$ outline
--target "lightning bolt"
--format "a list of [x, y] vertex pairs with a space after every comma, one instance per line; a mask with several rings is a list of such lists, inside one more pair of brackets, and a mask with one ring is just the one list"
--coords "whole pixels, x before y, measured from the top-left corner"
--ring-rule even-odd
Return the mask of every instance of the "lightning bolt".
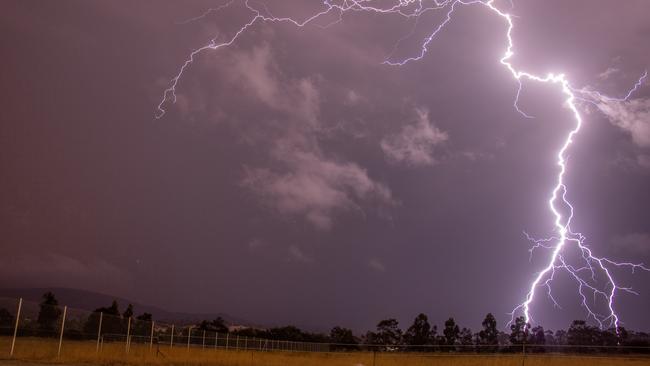
[[[176, 102], [176, 90], [184, 73], [200, 54], [230, 46], [243, 34], [258, 23], [290, 23], [299, 29], [309, 25], [326, 28], [343, 21], [346, 14], [356, 12], [399, 15], [408, 20], [415, 20], [410, 32], [399, 40], [385, 61], [385, 65], [399, 67], [425, 58], [431, 43], [452, 22], [453, 14], [462, 6], [481, 6], [504, 21], [507, 30], [505, 34], [506, 42], [505, 53], [499, 61], [510, 73], [517, 85], [513, 106], [523, 117], [532, 118], [519, 107], [519, 98], [525, 81], [555, 85], [565, 98], [565, 106], [572, 112], [574, 123], [556, 155], [558, 173], [548, 201], [548, 206], [554, 217], [554, 236], [544, 239], [536, 239], [524, 234], [533, 244], [530, 250], [531, 259], [535, 249], [545, 249], [551, 251], [551, 255], [545, 267], [534, 276], [523, 302], [517, 305], [511, 312], [511, 323], [518, 314], [523, 314], [527, 323], [532, 323], [531, 308], [539, 288], [543, 288], [555, 306], [560, 307], [552, 293], [552, 284], [558, 271], [565, 271], [576, 282], [578, 295], [588, 318], [592, 319], [602, 328], [614, 326], [618, 332], [620, 319], [615, 307], [615, 299], [618, 292], [636, 293], [632, 288], [620, 286], [611, 272], [615, 268], [650, 271], [643, 263], [619, 262], [595, 255], [586, 243], [586, 236], [571, 230], [574, 208], [568, 200], [565, 179], [567, 172], [567, 153], [584, 124], [578, 105], [579, 101], [596, 105], [601, 102], [623, 102], [628, 100], [647, 78], [647, 70], [623, 98], [614, 98], [586, 88], [573, 88], [565, 74], [539, 75], [517, 69], [511, 62], [514, 52], [513, 32], [514, 28], [513, 15], [500, 9], [493, 0], [400, 0], [383, 7], [372, 5], [378, 2], [370, 0], [325, 0], [321, 10], [301, 20], [274, 16], [264, 4], [255, 5], [249, 0], [231, 0], [215, 8], [209, 9], [201, 15], [180, 24], [202, 20], [210, 14], [224, 10], [236, 2], [243, 5], [252, 15], [227, 41], [218, 42], [215, 37], [202, 47], [192, 51], [170, 83], [157, 107], [156, 119], [165, 115], [167, 104]], [[445, 17], [422, 41], [419, 54], [399, 60], [394, 60], [393, 55], [400, 42], [412, 36], [421, 16], [432, 11], [444, 11]], [[580, 254], [580, 265], [568, 264], [565, 256], [568, 246], [574, 246]], [[599, 312], [594, 305], [598, 298], [604, 301], [605, 313]], [[321, 21], [333, 16], [335, 20], [322, 25]], [[604, 284], [598, 284], [598, 276], [604, 277]]]

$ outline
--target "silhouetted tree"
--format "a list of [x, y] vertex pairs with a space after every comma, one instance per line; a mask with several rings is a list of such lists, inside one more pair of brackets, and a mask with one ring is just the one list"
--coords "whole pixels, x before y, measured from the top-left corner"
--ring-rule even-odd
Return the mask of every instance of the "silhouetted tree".
[[228, 332], [228, 328], [223, 318], [221, 317], [217, 317], [217, 318], [211, 321], [203, 320], [200, 324], [199, 329], [209, 331], [211, 332], [226, 333]]
[[12, 314], [6, 309], [4, 308], [0, 308], [0, 334], [9, 334], [11, 333], [11, 329], [14, 325], [14, 318]]
[[296, 341], [304, 341], [303, 332], [298, 328], [294, 326], [284, 326], [282, 327], [278, 327], [269, 329], [269, 334], [271, 339], [281, 340]]
[[[574, 320], [569, 328], [567, 332], [567, 344], [574, 346], [594, 346], [602, 344], [602, 336], [599, 328], [597, 327], [588, 325], [585, 320]], [[574, 351], [579, 352], [589, 352], [595, 350], [588, 347], [574, 347]]]
[[[407, 330], [404, 335], [404, 343], [411, 345], [429, 345], [433, 344], [432, 339], [432, 331], [431, 326], [428, 321], [428, 317], [422, 313], [415, 318], [413, 323]], [[431, 348], [423, 347], [416, 348], [411, 348], [417, 350], [428, 350]]]
[[532, 352], [544, 352], [546, 347], [542, 347], [546, 344], [546, 338], [544, 328], [541, 326], [537, 326], [532, 328], [530, 334], [528, 338], [528, 343], [533, 346], [531, 349]]
[[474, 345], [473, 338], [473, 334], [471, 330], [471, 329], [463, 327], [460, 331], [459, 336], [459, 341], [462, 346], [463, 346], [461, 350], [461, 351], [466, 352], [468, 352], [473, 351], [473, 347], [469, 347], [473, 345]]
[[402, 331], [399, 327], [399, 323], [396, 319], [390, 318], [392, 319], [381, 320], [377, 325], [377, 329], [376, 333], [371, 333], [372, 344], [391, 346], [389, 345], [397, 345], [401, 344], [402, 340]]
[[619, 327], [618, 330], [616, 328], [612, 328], [605, 330], [601, 331], [601, 340], [603, 346], [612, 347], [618, 346], [626, 344], [628, 336], [629, 336], [627, 330], [623, 327]]
[[104, 313], [111, 316], [118, 317], [120, 316], [119, 308], [118, 304], [116, 300], [113, 300], [110, 307], [106, 308], [100, 308], [105, 310]]
[[113, 300], [111, 306], [107, 308], [102, 308], [104, 315], [103, 323], [102, 332], [106, 334], [119, 334], [123, 332], [123, 326], [118, 305], [116, 300]]
[[490, 313], [488, 313], [482, 323], [483, 329], [478, 332], [478, 339], [479, 351], [494, 352], [498, 347], [498, 334], [497, 323], [495, 317]]
[[132, 325], [132, 334], [139, 336], [149, 336], [151, 333], [152, 318], [153, 320], [152, 314], [146, 312], [140, 315], [139, 315], [133, 320]]
[[500, 330], [498, 333], [497, 337], [498, 341], [498, 344], [501, 348], [501, 346], [505, 346], [510, 344], [509, 340], [510, 336], [509, 334], [505, 332]]
[[152, 322], [152, 314], [146, 312], [142, 314], [137, 316], [136, 319], [137, 320], [145, 322]]
[[330, 332], [329, 338], [331, 343], [336, 343], [332, 346], [332, 350], [358, 350], [358, 340], [353, 334], [352, 330], [336, 326]]
[[564, 345], [568, 344], [567, 335], [567, 331], [560, 329], [561, 330], [557, 330], [554, 335], [555, 343], [555, 344], [560, 345]]
[[510, 327], [511, 333], [509, 339], [512, 346], [513, 344], [513, 350], [517, 351], [522, 350], [522, 346], [528, 343], [528, 333], [530, 328], [530, 324], [527, 324], [524, 317], [522, 316], [516, 318]]
[[128, 304], [127, 309], [125, 310], [123, 314], [123, 318], [126, 319], [133, 317], [134, 313], [133, 309], [133, 305], [132, 304]]
[[305, 332], [303, 334], [303, 338], [305, 342], [326, 343], [329, 341], [329, 335], [321, 333], [317, 333]]
[[546, 330], [545, 333], [545, 344], [548, 345], [556, 345], [558, 344], [554, 334], [553, 331], [549, 330]]
[[[294, 326], [284, 326], [282, 327], [275, 327], [267, 330], [255, 328], [248, 328], [238, 329], [231, 332], [232, 334], [249, 337], [254, 337], [267, 339], [300, 342], [317, 342], [324, 343], [328, 341], [328, 337], [325, 334], [305, 332]], [[210, 327], [210, 323], [206, 322], [206, 326]], [[216, 322], [223, 325], [222, 321]]]
[[442, 350], [452, 351], [456, 349], [452, 347], [450, 347], [458, 343], [459, 338], [460, 330], [453, 317], [444, 322], [443, 337], [443, 341], [445, 346]]
[[46, 331], [54, 331], [61, 325], [57, 324], [62, 312], [58, 305], [58, 301], [55, 296], [52, 292], [46, 292], [43, 296], [41, 302], [39, 306], [40, 308], [37, 320], [40, 329]]
[[199, 325], [198, 329], [201, 330], [209, 331], [213, 331], [211, 328], [211, 321], [206, 320], [202, 320], [200, 324]]
[[[128, 330], [129, 319], [133, 317], [134, 313], [133, 306], [132, 304], [128, 304], [127, 308], [125, 310], [122, 315], [122, 328], [121, 332], [126, 334]], [[133, 319], [131, 319], [131, 332], [133, 332]]]
[[102, 322], [102, 334], [118, 334], [122, 332], [122, 327], [119, 309], [117, 302], [114, 299], [110, 307], [102, 307], [95, 310], [88, 318], [84, 326], [84, 332], [89, 336], [93, 336], [98, 332], [99, 328], [100, 313], [103, 313]]
[[[437, 331], [438, 330], [437, 325], [432, 325], [430, 333], [430, 341], [432, 345], [436, 345], [440, 342], [438, 342]], [[435, 347], [432, 349], [436, 350], [437, 348]]]
[[643, 332], [638, 332], [630, 331], [626, 333], [626, 339], [624, 345], [627, 347], [635, 347], [633, 348], [628, 348], [624, 351], [628, 352], [645, 353], [645, 354], [650, 353], [650, 334]]
[[269, 330], [258, 329], [256, 328], [241, 328], [239, 329], [235, 330], [231, 333], [238, 336], [253, 337], [269, 339], [281, 339], [275, 337], [279, 336], [275, 332], [273, 336]]

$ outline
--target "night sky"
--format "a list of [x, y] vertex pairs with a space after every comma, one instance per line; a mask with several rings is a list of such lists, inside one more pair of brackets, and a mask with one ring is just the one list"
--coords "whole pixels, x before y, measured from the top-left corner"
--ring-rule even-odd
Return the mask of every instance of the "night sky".
[[[556, 154], [574, 121], [557, 86], [526, 82], [518, 105], [535, 119], [524, 118], [512, 105], [518, 85], [499, 61], [505, 50], [507, 24], [481, 6], [461, 6], [422, 60], [398, 67], [381, 64], [390, 55], [396, 60], [419, 53], [421, 40], [444, 19], [444, 12], [430, 12], [416, 24], [401, 17], [355, 12], [328, 28], [271, 23], [253, 25], [230, 47], [200, 54], [178, 83], [176, 104], [165, 103], [167, 114], [156, 120], [156, 108], [170, 82], [191, 51], [211, 41], [227, 41], [251, 16], [237, 1], [225, 11], [188, 24], [179, 24], [221, 3], [216, 1], [8, 0], [0, 13], [0, 247], [0, 287], [73, 287], [111, 294], [173, 310], [199, 312], [220, 311], [264, 325], [291, 324], [324, 331], [337, 324], [365, 331], [386, 317], [396, 317], [404, 328], [422, 311], [437, 325], [450, 316], [476, 331], [487, 311], [494, 313], [503, 329], [512, 308], [524, 299], [529, 283], [546, 262], [548, 252], [538, 251], [531, 261], [524, 231], [536, 237], [553, 236], [553, 218], [546, 204], [557, 175]], [[646, 82], [627, 102], [598, 105], [578, 104], [586, 124], [568, 153], [568, 196], [576, 210], [572, 228], [585, 234], [595, 253], [618, 260], [650, 263], [650, 88]], [[650, 1], [533, 0], [514, 1], [516, 66], [536, 73], [564, 72], [575, 87], [595, 89], [620, 98], [650, 65]], [[562, 308], [556, 309], [540, 288], [533, 310], [536, 322], [554, 330], [586, 315], [579, 305], [575, 283], [563, 273], [555, 281], [555, 295]], [[620, 294], [618, 312], [627, 328], [650, 330], [650, 273], [617, 271], [620, 284], [633, 287], [640, 295]], [[267, 2], [272, 14], [302, 19], [323, 7], [316, 1]]]

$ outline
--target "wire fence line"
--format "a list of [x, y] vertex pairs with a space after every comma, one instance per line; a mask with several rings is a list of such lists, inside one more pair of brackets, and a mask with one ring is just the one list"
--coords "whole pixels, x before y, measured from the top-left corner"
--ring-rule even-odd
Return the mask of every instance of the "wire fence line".
[[[56, 353], [58, 358], [64, 350], [64, 341], [94, 341], [96, 353], [101, 353], [107, 343], [114, 344], [119, 343], [123, 344], [124, 352], [128, 354], [133, 344], [148, 346], [151, 351], [161, 353], [166, 349], [189, 348], [237, 350], [325, 352], [329, 350], [329, 344], [248, 337], [228, 332], [218, 332], [207, 329], [200, 329], [197, 325], [175, 324], [150, 320], [143, 317], [116, 315], [101, 311], [94, 312], [62, 306], [49, 306], [19, 299], [0, 298], [0, 338], [10, 338], [9, 344], [0, 351], [0, 357], [7, 351], [9, 358], [14, 357], [21, 339], [38, 338], [57, 341]], [[4, 343], [0, 339], [0, 348]]]
[[42, 347], [41, 358], [52, 357], [61, 358], [69, 347], [71, 353], [75, 345], [83, 344], [86, 351], [99, 355], [119, 353], [125, 355], [146, 353], [164, 358], [166, 354], [183, 350], [190, 352], [213, 350], [276, 352], [302, 352], [335, 353], [367, 352], [387, 354], [406, 353], [428, 355], [460, 355], [475, 354], [479, 355], [534, 354], [645, 355], [650, 356], [650, 346], [600, 345], [534, 345], [530, 344], [512, 345], [469, 345], [465, 344], [443, 345], [403, 345], [351, 344], [308, 342], [250, 337], [228, 332], [219, 332], [199, 327], [194, 324], [176, 324], [152, 321], [146, 314], [137, 317], [132, 314], [110, 314], [111, 309], [102, 308], [94, 312], [62, 306], [50, 306], [19, 299], [0, 298], [0, 358], [23, 358], [36, 357], [34, 347]]

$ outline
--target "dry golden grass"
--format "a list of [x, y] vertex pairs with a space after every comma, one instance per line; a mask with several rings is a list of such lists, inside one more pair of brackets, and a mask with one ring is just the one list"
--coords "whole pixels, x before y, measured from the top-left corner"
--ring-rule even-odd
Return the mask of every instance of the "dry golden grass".
[[[650, 365], [650, 358], [634, 357], [599, 357], [548, 355], [527, 355], [524, 361], [521, 355], [479, 355], [401, 354], [361, 352], [349, 353], [263, 352], [259, 351], [239, 351], [205, 348], [192, 348], [188, 350], [182, 346], [171, 348], [165, 344], [150, 350], [149, 345], [132, 344], [127, 355], [124, 343], [104, 343], [100, 354], [96, 353], [96, 343], [91, 341], [64, 341], [60, 359], [57, 359], [58, 339], [19, 338], [16, 343], [15, 357], [20, 363], [27, 362], [67, 364], [128, 365], [140, 366], [144, 365], [163, 366], [179, 365], [198, 366], [206, 365], [239, 366], [411, 366], [438, 365], [461, 366], [519, 366], [523, 364], [530, 366], [553, 366], [557, 365], [582, 366], [631, 366]], [[0, 361], [9, 357], [10, 338], [0, 337]]]

